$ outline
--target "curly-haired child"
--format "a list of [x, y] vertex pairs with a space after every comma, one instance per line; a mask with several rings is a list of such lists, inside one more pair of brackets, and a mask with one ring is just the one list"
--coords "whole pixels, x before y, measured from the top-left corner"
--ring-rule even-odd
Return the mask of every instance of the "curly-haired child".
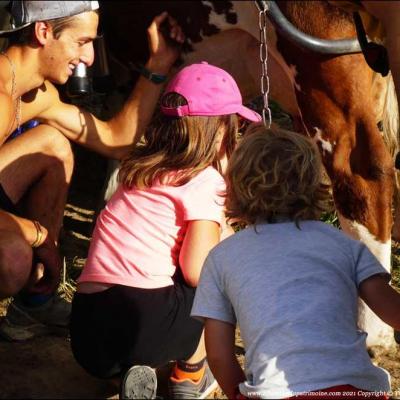
[[[319, 220], [323, 211], [328, 209], [329, 188], [322, 183], [322, 164], [318, 151], [310, 139], [295, 133], [277, 129], [268, 130], [258, 126], [247, 134], [229, 161], [227, 176], [226, 212], [228, 216], [249, 226], [223, 241], [210, 252], [203, 268], [191, 315], [204, 319], [207, 355], [212, 372], [229, 398], [333, 398], [337, 399], [385, 398], [390, 388], [389, 372], [372, 364], [366, 349], [366, 333], [356, 328], [359, 295], [377, 315], [396, 329], [400, 328], [400, 296], [387, 284], [391, 278], [365, 245], [344, 235], [341, 231]], [[245, 349], [245, 367], [243, 371], [236, 359], [234, 350], [236, 322], [239, 326]]]

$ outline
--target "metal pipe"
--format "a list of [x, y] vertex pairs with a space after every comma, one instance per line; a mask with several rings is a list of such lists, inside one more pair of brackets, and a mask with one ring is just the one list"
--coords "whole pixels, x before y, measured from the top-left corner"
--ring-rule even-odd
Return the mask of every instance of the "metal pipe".
[[358, 53], [362, 52], [359, 44], [358, 39], [347, 39], [329, 40], [317, 38], [310, 35], [306, 34], [295, 27], [284, 15], [279, 8], [275, 1], [255, 0], [256, 4], [259, 9], [263, 9], [267, 7], [268, 17], [280, 34], [291, 42], [304, 50], [320, 54], [329, 55], [336, 55]]

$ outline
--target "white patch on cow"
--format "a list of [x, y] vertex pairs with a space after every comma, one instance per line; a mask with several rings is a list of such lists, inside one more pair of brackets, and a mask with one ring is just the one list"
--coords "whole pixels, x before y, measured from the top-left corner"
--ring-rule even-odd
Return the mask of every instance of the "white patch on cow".
[[390, 272], [391, 260], [391, 241], [390, 239], [385, 242], [380, 241], [370, 233], [366, 227], [362, 225], [355, 221], [350, 221], [339, 214], [339, 218], [342, 229], [350, 236], [363, 242], [375, 256], [380, 262], [387, 271]]
[[[366, 341], [368, 347], [381, 345], [380, 346], [390, 347], [394, 344], [393, 329], [374, 314], [368, 306], [364, 302], [360, 300], [359, 305], [359, 317], [358, 324], [360, 328], [368, 333]], [[351, 237], [359, 240], [364, 243], [380, 262], [386, 270], [390, 273], [390, 265], [391, 243], [390, 238], [387, 242], [382, 242], [378, 240], [370, 233], [366, 227], [354, 221], [350, 221], [348, 220], [338, 213], [340, 223], [343, 230]]]
[[[222, 30], [229, 29], [237, 28], [235, 24], [231, 24], [226, 21], [226, 17], [224, 13], [219, 14], [215, 12], [213, 3], [209, 1], [203, 1], [204, 6], [208, 6], [213, 10], [210, 12], [209, 23], [212, 25], [218, 26], [217, 27]], [[204, 39], [204, 35], [201, 35], [203, 39]]]
[[239, 1], [233, 1], [233, 11], [238, 17], [237, 28], [242, 29], [248, 32], [255, 38], [259, 41], [260, 37], [259, 27], [258, 23], [259, 17], [259, 12], [255, 2]]
[[323, 139], [322, 134], [323, 133], [322, 130], [317, 127], [313, 127], [313, 128], [315, 131], [316, 132], [313, 137], [314, 141], [321, 146], [323, 152], [327, 152], [332, 154], [333, 150], [333, 146], [332, 143], [327, 140]]

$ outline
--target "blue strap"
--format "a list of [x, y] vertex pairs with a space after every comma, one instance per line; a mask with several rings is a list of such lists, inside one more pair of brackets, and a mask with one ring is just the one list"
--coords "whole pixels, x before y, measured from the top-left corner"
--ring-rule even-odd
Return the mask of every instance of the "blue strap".
[[7, 139], [7, 141], [13, 139], [26, 131], [31, 129], [39, 125], [39, 121], [37, 120], [29, 120], [24, 124], [14, 131], [11, 134]]

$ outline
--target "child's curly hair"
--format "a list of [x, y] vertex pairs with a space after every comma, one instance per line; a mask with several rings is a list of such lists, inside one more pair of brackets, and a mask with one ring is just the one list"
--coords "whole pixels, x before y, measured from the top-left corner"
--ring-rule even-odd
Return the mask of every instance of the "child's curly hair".
[[322, 213], [331, 209], [331, 200], [330, 187], [322, 183], [323, 169], [321, 158], [315, 145], [310, 139], [299, 134], [278, 128], [268, 129], [258, 124], [250, 127], [241, 143], [232, 156], [229, 163], [227, 173], [226, 214], [230, 219], [234, 219], [241, 223], [252, 224], [259, 222], [276, 222], [277, 218], [282, 217], [295, 221], [297, 226], [300, 220], [319, 219]]

